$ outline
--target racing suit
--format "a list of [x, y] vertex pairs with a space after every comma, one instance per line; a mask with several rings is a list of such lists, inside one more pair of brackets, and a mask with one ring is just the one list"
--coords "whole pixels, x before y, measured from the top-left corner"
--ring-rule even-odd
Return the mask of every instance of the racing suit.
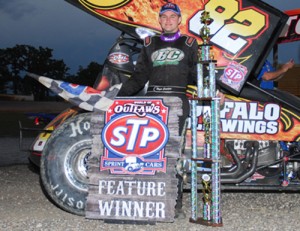
[[[189, 103], [185, 94], [186, 86], [189, 84], [196, 84], [197, 72], [196, 68], [198, 44], [194, 38], [183, 35], [173, 41], [163, 41], [159, 36], [147, 37], [144, 41], [144, 45], [138, 58], [134, 73], [128, 81], [123, 84], [117, 96], [132, 96], [142, 89], [148, 81], [148, 89], [146, 95], [149, 96], [158, 96], [160, 95], [175, 96], [179, 97], [183, 102], [183, 115], [179, 119], [179, 132], [181, 133], [184, 127], [185, 121], [189, 114]], [[168, 36], [172, 36], [174, 34], [169, 34]]]

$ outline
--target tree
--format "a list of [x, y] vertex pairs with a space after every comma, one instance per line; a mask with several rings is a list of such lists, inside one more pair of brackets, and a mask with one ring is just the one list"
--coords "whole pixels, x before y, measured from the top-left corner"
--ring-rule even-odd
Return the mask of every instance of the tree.
[[4, 50], [0, 49], [0, 81], [1, 79], [0, 84], [0, 93], [5, 93], [5, 87], [6, 83], [10, 80], [9, 75], [9, 71], [7, 66], [3, 64], [4, 58], [3, 60], [4, 54]]
[[91, 62], [86, 68], [83, 68], [81, 65], [76, 75], [70, 80], [72, 83], [89, 86], [93, 86], [97, 77], [102, 70], [103, 66], [95, 62]]
[[14, 94], [27, 93], [31, 91], [33, 94], [35, 100], [42, 100], [49, 94], [49, 90], [40, 84], [35, 80], [25, 77], [25, 72], [30, 72], [41, 75], [47, 76], [54, 79], [64, 79], [68, 75], [67, 73], [69, 69], [62, 60], [57, 60], [52, 58], [52, 49], [40, 47], [36, 48], [32, 46], [26, 45], [16, 45], [15, 47], [3, 49], [0, 50], [0, 66], [2, 67], [0, 70], [0, 76], [1, 80], [10, 80], [13, 84], [13, 90]]

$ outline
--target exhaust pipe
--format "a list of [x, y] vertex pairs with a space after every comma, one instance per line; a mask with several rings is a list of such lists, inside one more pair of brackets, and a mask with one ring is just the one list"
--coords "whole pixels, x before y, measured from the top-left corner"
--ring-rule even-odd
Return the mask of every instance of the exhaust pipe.
[[[243, 181], [249, 177], [254, 174], [257, 166], [258, 158], [258, 152], [259, 146], [258, 142], [248, 142], [244, 145], [247, 145], [247, 151], [248, 155], [252, 152], [253, 154], [251, 163], [251, 167], [248, 171], [247, 168], [246, 170], [247, 166], [238, 172], [229, 178], [222, 178], [223, 177], [223, 173], [221, 173], [221, 179], [221, 183], [239, 183]], [[233, 151], [232, 153], [231, 153], [235, 159], [234, 155], [236, 155], [235, 151], [234, 153]], [[234, 176], [238, 174], [238, 173], [243, 173], [236, 177], [232, 177]], [[224, 175], [225, 177], [231, 175]], [[239, 160], [238, 160], [239, 162], [241, 161]], [[248, 152], [249, 150], [249, 154]]]

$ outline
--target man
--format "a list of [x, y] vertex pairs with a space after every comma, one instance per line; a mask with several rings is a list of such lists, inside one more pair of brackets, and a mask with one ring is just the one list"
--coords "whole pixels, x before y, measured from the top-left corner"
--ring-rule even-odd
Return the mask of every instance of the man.
[[[129, 80], [124, 83], [117, 96], [131, 96], [143, 89], [146, 83], [149, 82], [146, 96], [159, 96], [161, 95], [179, 97], [183, 103], [183, 114], [179, 119], [179, 135], [184, 136], [185, 131], [184, 126], [189, 113], [189, 102], [186, 96], [186, 89], [187, 85], [196, 85], [197, 79], [197, 71], [196, 66], [198, 59], [198, 45], [196, 39], [180, 33], [179, 28], [182, 19], [180, 10], [177, 4], [167, 3], [161, 7], [158, 20], [163, 32], [160, 36], [147, 37], [144, 41], [144, 45], [138, 58], [136, 66], [133, 74]], [[182, 210], [182, 177], [178, 175], [179, 183], [178, 199], [176, 206], [176, 217], [184, 218], [185, 216]], [[221, 105], [224, 101], [224, 94], [218, 94], [221, 98]]]
[[274, 90], [274, 81], [278, 80], [283, 77], [284, 74], [295, 65], [294, 64], [293, 58], [286, 63], [281, 66], [278, 70], [275, 69], [268, 60], [266, 60], [257, 78], [260, 82], [260, 87], [264, 89]]
[[[117, 96], [130, 96], [135, 94], [144, 88], [145, 84], [149, 81], [146, 96], [156, 96], [163, 95], [179, 97], [183, 102], [183, 115], [179, 119], [179, 135], [183, 135], [185, 122], [189, 114], [189, 103], [186, 94], [186, 86], [189, 84], [196, 84], [197, 72], [196, 68], [198, 47], [197, 41], [193, 38], [180, 33], [179, 28], [182, 19], [180, 10], [177, 4], [167, 3], [161, 7], [158, 20], [163, 32], [160, 36], [147, 37], [144, 41], [144, 45], [138, 58], [134, 73], [128, 81], [123, 84]], [[178, 187], [178, 198], [176, 206], [176, 217], [184, 218], [185, 216], [182, 210], [182, 177], [178, 175], [179, 182]]]
[[149, 86], [146, 95], [149, 96], [157, 96], [161, 95], [176, 96], [180, 98], [183, 102], [183, 116], [181, 116], [179, 129], [181, 134], [184, 127], [185, 121], [189, 114], [189, 103], [185, 94], [186, 86], [189, 84], [195, 84], [197, 76], [196, 69], [198, 42], [193, 38], [185, 35], [181, 35], [179, 28], [182, 19], [179, 7], [175, 4], [171, 3], [167, 3], [161, 8], [158, 19], [163, 32], [160, 36], [147, 37], [144, 41], [144, 45], [138, 58], [134, 73], [128, 81], [124, 83], [117, 96], [130, 96], [135, 94], [143, 88], [149, 80]]

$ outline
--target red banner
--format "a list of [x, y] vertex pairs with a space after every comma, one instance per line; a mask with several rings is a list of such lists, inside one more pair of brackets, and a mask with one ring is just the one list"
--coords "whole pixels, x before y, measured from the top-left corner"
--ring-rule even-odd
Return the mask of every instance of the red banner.
[[290, 10], [285, 12], [289, 17], [289, 18], [281, 34], [280, 35], [278, 40], [277, 43], [286, 43], [290, 42], [299, 41], [300, 39], [300, 8], [298, 9]]

